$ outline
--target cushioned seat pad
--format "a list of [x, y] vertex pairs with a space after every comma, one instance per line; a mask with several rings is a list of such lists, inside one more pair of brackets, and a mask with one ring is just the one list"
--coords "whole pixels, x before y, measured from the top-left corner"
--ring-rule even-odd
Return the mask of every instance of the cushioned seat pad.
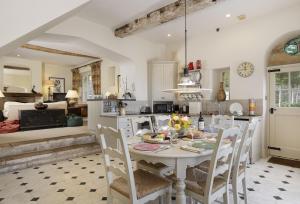
[[[138, 199], [142, 198], [154, 192], [165, 188], [169, 186], [170, 184], [168, 181], [163, 178], [160, 177], [140, 169], [134, 172], [134, 176], [137, 196]], [[120, 177], [120, 178], [115, 179], [111, 185], [111, 188], [123, 195], [129, 198], [129, 185], [125, 179]]]

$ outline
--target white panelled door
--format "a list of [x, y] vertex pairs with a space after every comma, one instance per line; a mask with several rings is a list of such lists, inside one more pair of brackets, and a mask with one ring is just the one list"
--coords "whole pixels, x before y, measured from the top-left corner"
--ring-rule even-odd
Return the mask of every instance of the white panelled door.
[[288, 158], [293, 159], [300, 159], [300, 64], [296, 65], [286, 66], [271, 70], [271, 73], [269, 70], [269, 87], [270, 99], [269, 103], [270, 111], [270, 123], [269, 128], [270, 136], [269, 147], [270, 155]]

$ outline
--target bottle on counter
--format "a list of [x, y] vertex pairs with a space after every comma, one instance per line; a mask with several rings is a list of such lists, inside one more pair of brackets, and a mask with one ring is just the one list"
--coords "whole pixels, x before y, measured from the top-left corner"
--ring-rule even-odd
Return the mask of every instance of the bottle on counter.
[[203, 131], [205, 127], [204, 120], [203, 116], [202, 118], [202, 113], [201, 111], [198, 119], [198, 130]]
[[255, 116], [256, 112], [255, 114], [256, 110], [256, 106], [255, 99], [249, 99], [249, 115], [251, 116]]

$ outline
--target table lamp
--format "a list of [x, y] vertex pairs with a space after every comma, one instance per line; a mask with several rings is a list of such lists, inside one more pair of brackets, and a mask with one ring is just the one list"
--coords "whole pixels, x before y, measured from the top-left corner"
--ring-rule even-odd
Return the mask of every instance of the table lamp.
[[77, 98], [78, 100], [79, 96], [76, 90], [68, 90], [68, 91], [65, 98], [69, 99], [68, 100], [69, 106], [71, 106], [71, 107], [75, 105], [77, 102]]
[[46, 80], [45, 82], [45, 86], [49, 87], [48, 88], [48, 99], [49, 101], [53, 100], [53, 94], [51, 92], [51, 87], [55, 86], [54, 85], [54, 81], [52, 80]]
[[5, 97], [3, 93], [2, 93], [0, 89], [0, 98], [4, 98]]

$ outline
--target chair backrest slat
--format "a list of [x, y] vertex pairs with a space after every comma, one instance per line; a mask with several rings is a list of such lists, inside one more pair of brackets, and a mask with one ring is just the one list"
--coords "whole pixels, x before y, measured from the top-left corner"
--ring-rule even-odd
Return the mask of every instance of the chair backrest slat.
[[[150, 117], [135, 117], [131, 119], [132, 126], [133, 132], [134, 135], [138, 134], [139, 131], [144, 131], [153, 132], [153, 127], [152, 122]], [[148, 128], [141, 128], [139, 127], [143, 125], [144, 124], [148, 124]]]
[[128, 180], [128, 176], [125, 171], [119, 168], [118, 169], [115, 165], [111, 165], [107, 167], [107, 170], [110, 171], [117, 176], [119, 176], [127, 180]]
[[155, 118], [155, 124], [157, 129], [158, 127], [158, 129], [163, 126], [167, 126], [170, 119], [171, 118], [170, 115], [156, 115]]
[[[212, 156], [208, 173], [205, 189], [205, 194], [206, 196], [210, 196], [212, 192], [213, 183], [215, 178], [221, 174], [224, 180], [227, 184], [228, 187], [229, 182], [232, 165], [233, 160], [233, 156], [236, 148], [236, 142], [238, 137], [239, 139], [240, 132], [239, 128], [235, 127], [227, 129], [220, 129], [218, 133], [215, 149]], [[225, 145], [224, 143], [224, 139], [231, 140], [230, 144]]]
[[[114, 179], [121, 177], [127, 181], [130, 195], [130, 199], [132, 203], [137, 202], [137, 197], [135, 183], [133, 173], [132, 164], [129, 153], [127, 141], [125, 137], [120, 130], [118, 131], [112, 128], [102, 127], [99, 124], [97, 127], [97, 135], [100, 136], [100, 144], [103, 152], [105, 168], [107, 176], [108, 188], [110, 192], [110, 186], [113, 182]], [[122, 167], [120, 166], [117, 167], [111, 164], [111, 160], [115, 158], [124, 164]], [[118, 148], [113, 145], [107, 143], [108, 137], [111, 144], [117, 144]], [[113, 174], [118, 177], [112, 177]]]
[[238, 173], [240, 166], [244, 167], [245, 168], [252, 142], [253, 135], [256, 128], [257, 123], [256, 121], [252, 121], [246, 125], [242, 132], [242, 138], [235, 158], [233, 171], [233, 175], [238, 175]]
[[234, 127], [234, 116], [222, 115], [212, 115], [211, 122], [211, 127], [220, 129], [221, 128], [229, 128]]
[[118, 158], [119, 159], [123, 160], [123, 156], [121, 152], [118, 150], [114, 149], [110, 147], [107, 148], [103, 150], [103, 153], [106, 154], [110, 155], [110, 157]]

